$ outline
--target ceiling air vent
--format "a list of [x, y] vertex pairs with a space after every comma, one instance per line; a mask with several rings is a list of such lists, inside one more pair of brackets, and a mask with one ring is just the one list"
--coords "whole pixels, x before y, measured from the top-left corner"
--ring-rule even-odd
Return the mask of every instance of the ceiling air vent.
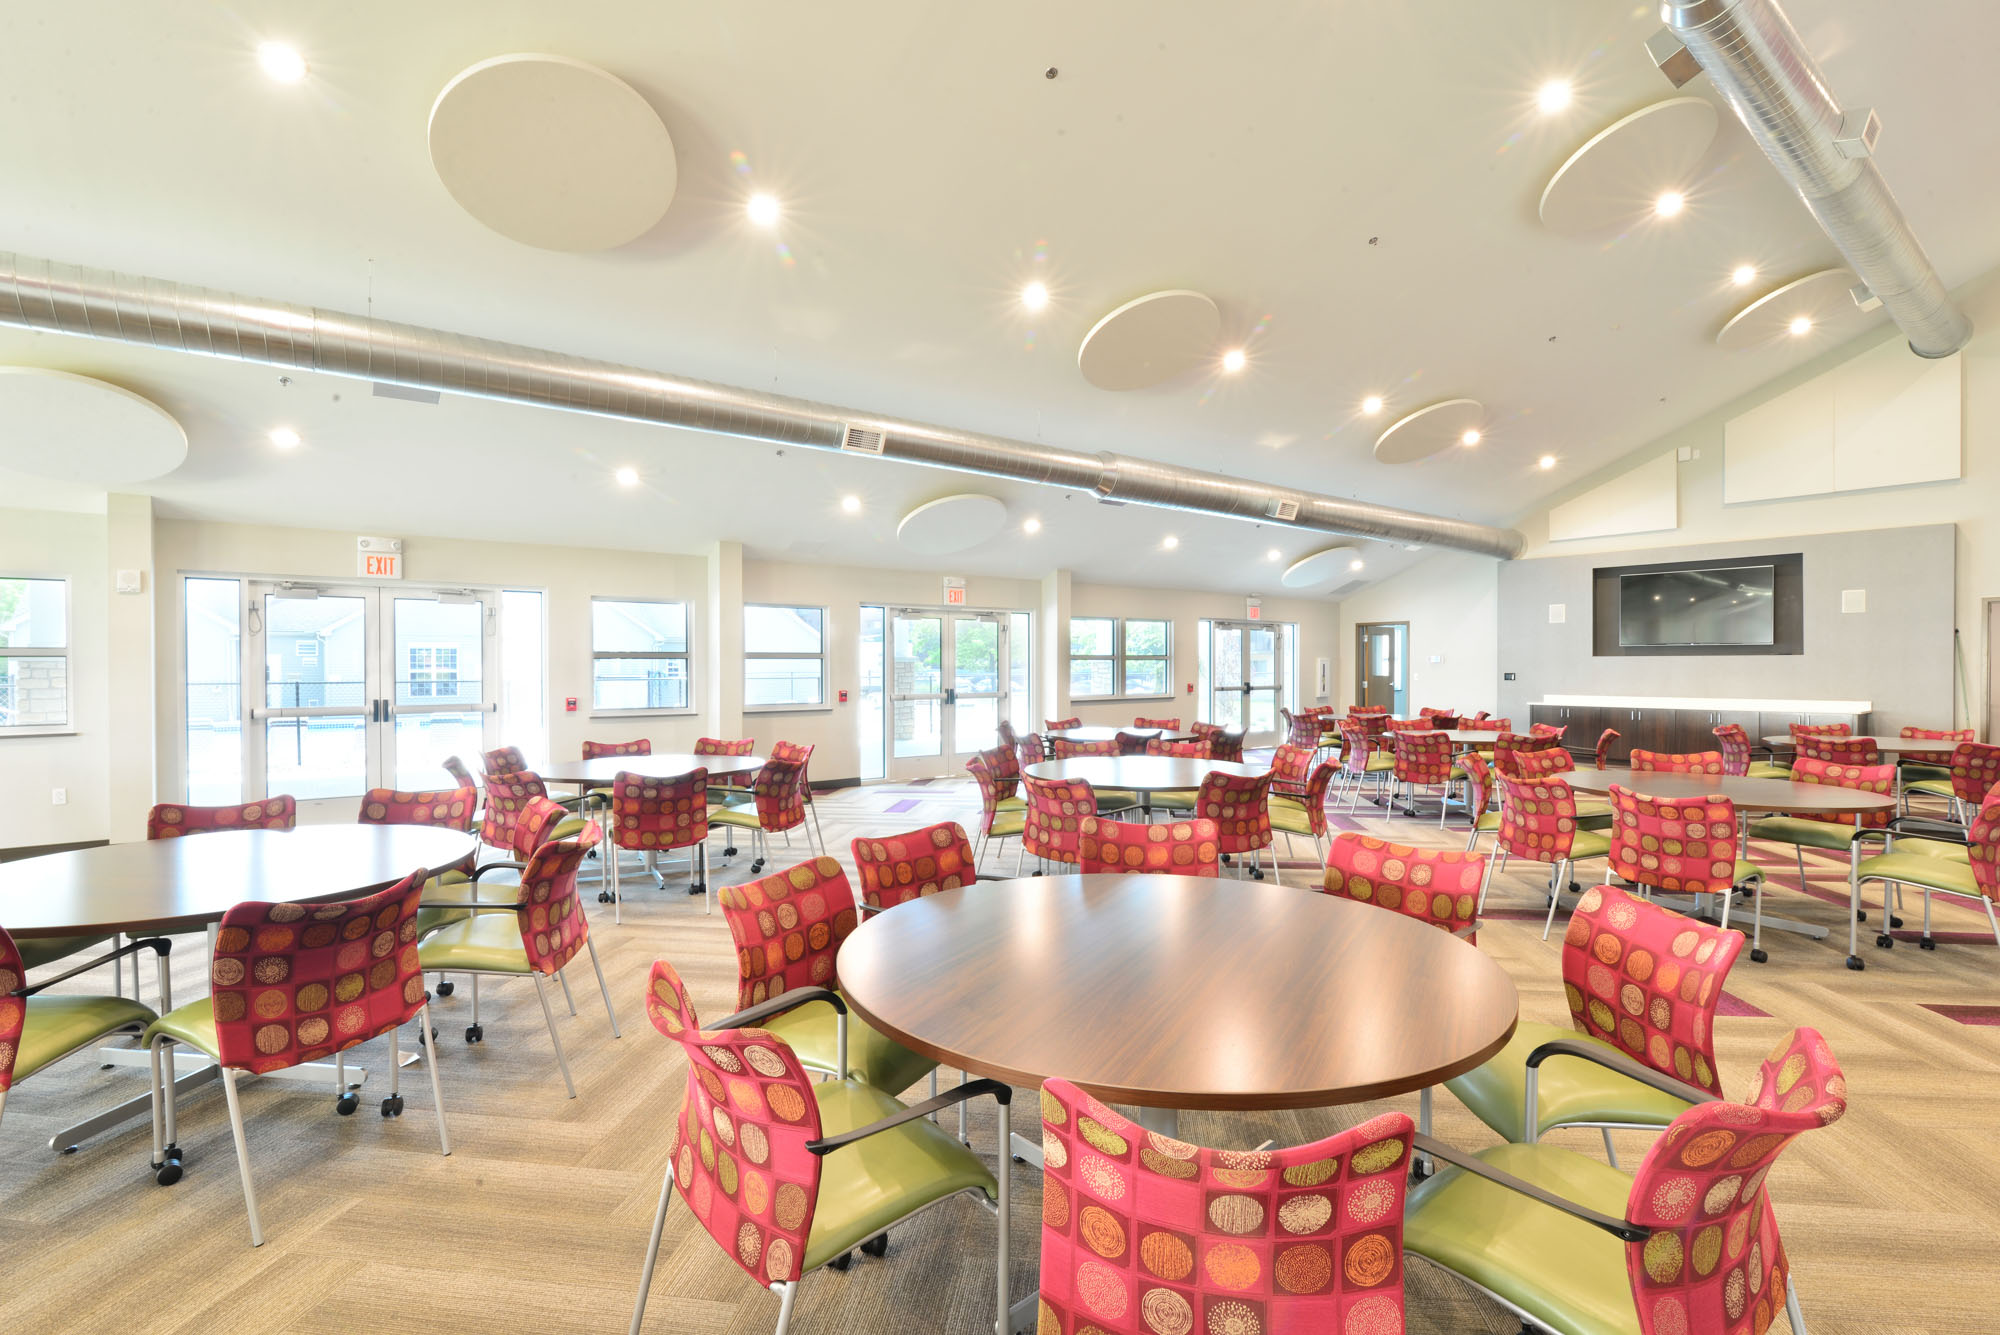
[[1286, 522], [1296, 521], [1299, 511], [1299, 503], [1294, 499], [1277, 498], [1271, 501], [1266, 509], [1267, 517]]
[[885, 434], [881, 431], [848, 424], [845, 428], [841, 449], [845, 451], [881, 456], [885, 448]]

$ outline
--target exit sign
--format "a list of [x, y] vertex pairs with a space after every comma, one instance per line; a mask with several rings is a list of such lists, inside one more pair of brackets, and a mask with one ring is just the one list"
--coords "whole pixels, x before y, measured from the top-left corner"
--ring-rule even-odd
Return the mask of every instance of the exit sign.
[[946, 605], [961, 606], [966, 604], [965, 580], [961, 577], [944, 576], [942, 580]]
[[359, 537], [357, 541], [357, 574], [364, 577], [401, 580], [403, 574], [401, 564], [402, 539], [375, 537]]

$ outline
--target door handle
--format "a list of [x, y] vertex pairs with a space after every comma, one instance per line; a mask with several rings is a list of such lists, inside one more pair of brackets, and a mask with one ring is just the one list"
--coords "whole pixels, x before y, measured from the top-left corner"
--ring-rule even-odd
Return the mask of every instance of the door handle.
[[956, 693], [955, 688], [946, 688], [944, 692], [944, 703], [948, 705], [955, 705], [956, 701], [955, 697]]

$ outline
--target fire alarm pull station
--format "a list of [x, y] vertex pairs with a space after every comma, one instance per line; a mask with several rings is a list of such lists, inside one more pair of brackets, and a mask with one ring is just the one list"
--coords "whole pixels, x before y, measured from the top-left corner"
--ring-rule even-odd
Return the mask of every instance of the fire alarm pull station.
[[578, 697], [566, 697], [565, 704], [565, 712], [573, 713], [577, 711], [578, 705]]
[[838, 702], [844, 704], [848, 702], [848, 691], [844, 689], [838, 691]]

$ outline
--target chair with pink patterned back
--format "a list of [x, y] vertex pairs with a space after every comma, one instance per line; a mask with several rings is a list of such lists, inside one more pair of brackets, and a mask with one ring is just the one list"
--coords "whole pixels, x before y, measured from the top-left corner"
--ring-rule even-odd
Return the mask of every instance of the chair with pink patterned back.
[[1027, 801], [1020, 854], [1033, 853], [1041, 865], [1050, 862], [1074, 866], [1079, 860], [1080, 827], [1082, 819], [1099, 815], [1095, 794], [1090, 783], [1080, 780], [1069, 781], [1045, 780], [1024, 774]]
[[1018, 767], [1040, 763], [1048, 758], [1047, 748], [1042, 735], [1031, 733], [1019, 741], [1016, 748]]
[[[1890, 915], [1892, 897], [1899, 895], [1901, 885], [1914, 885], [1924, 893], [1923, 931], [1919, 941], [1921, 950], [1937, 949], [1932, 932], [1931, 900], [1934, 893], [1975, 902], [1986, 912], [1996, 943], [2000, 946], [2000, 913], [1996, 913], [1995, 901], [2000, 898], [2000, 787], [1989, 786], [1966, 830], [1962, 847], [1940, 845], [1936, 839], [1898, 840], [1883, 855], [1857, 860], [1851, 875], [1851, 924], [1863, 921], [1861, 885], [1871, 879], [1884, 884], [1883, 930], [1876, 938], [1877, 948], [1890, 949], [1895, 942], [1888, 929], [1901, 923]], [[1858, 970], [1864, 967], [1858, 953], [1858, 925], [1851, 925], [1848, 967]], [[1855, 835], [1857, 850], [1876, 834], [1882, 832], [1863, 830]], [[1926, 845], [1921, 851], [1908, 851], [1915, 845]], [[1959, 751], [1977, 743], [1960, 743]]]
[[978, 879], [973, 846], [957, 821], [945, 821], [899, 835], [856, 837], [851, 842], [851, 850], [860, 881], [859, 913], [877, 912], [945, 890], [965, 887]]
[[1609, 750], [1622, 736], [1616, 729], [1606, 728], [1601, 733], [1594, 747], [1595, 768], [1600, 771], [1606, 770]]
[[1483, 854], [1415, 847], [1349, 831], [1332, 838], [1320, 889], [1329, 894], [1371, 904], [1428, 922], [1476, 945], [1478, 899], [1489, 859]]
[[[1507, 1307], [1534, 1328], [1560, 1332], [1630, 1331], [1643, 1335], [1755, 1335], [1773, 1329], [1781, 1313], [1795, 1335], [1806, 1331], [1766, 1184], [1776, 1159], [1796, 1135], [1834, 1124], [1847, 1110], [1847, 1081], [1819, 1033], [1801, 1027], [1783, 1038], [1764, 1061], [1750, 1103], [1735, 1103], [1575, 1038], [1548, 1045], [1565, 1054], [1580, 1049], [1591, 1060], [1688, 1105], [1655, 1141], [1633, 1177], [1562, 1147], [1508, 1143], [1473, 1155], [1419, 1137], [1416, 1147], [1454, 1166], [1412, 1191], [1404, 1231], [1407, 1248], [1491, 1293], [1504, 1293]], [[1629, 1291], [1630, 1307], [1607, 1305], [1607, 1297]]]
[[1312, 751], [1318, 748], [1323, 729], [1320, 716], [1302, 715], [1289, 715], [1284, 745], [1292, 748]]
[[477, 784], [472, 772], [458, 756], [452, 755], [445, 758], [443, 766], [454, 780], [457, 787], [477, 788]]
[[230, 830], [290, 830], [296, 827], [297, 801], [287, 794], [242, 804], [215, 806], [198, 806], [174, 803], [156, 803], [147, 814], [147, 839], [156, 840]]
[[1173, 758], [1211, 760], [1211, 744], [1205, 740], [1183, 741], [1168, 741], [1153, 737], [1146, 742], [1144, 755]]
[[1050, 759], [1059, 760], [1083, 757], [1102, 757], [1123, 755], [1119, 740], [1093, 741], [1073, 741], [1065, 738], [1055, 737], [1048, 742]]
[[607, 757], [638, 756], [650, 756], [652, 753], [650, 739], [638, 739], [626, 742], [599, 742], [584, 740], [581, 744], [581, 756], [584, 761]]
[[[1860, 832], [1889, 828], [1894, 811], [1888, 808], [1859, 814], [1800, 812], [1764, 816], [1748, 823], [1747, 838], [1793, 845], [1800, 890], [1810, 891], [1803, 860], [1803, 848], [1810, 847], [1845, 856], [1850, 864], [1850, 883]], [[1802, 749], [1788, 776], [1792, 783], [1829, 785], [1890, 796], [1895, 788], [1895, 766], [1891, 764], [1858, 765], [1828, 761], [1806, 755]], [[1753, 948], [1752, 960], [1764, 962], [1764, 951]], [[1892, 919], [1890, 926], [1900, 925], [1900, 919]], [[1801, 739], [1802, 748], [1813, 739]]]
[[1215, 877], [1219, 875], [1218, 833], [1213, 821], [1198, 818], [1159, 823], [1124, 822], [1093, 816], [1083, 818], [1079, 827], [1079, 871], [1085, 874], [1114, 873], [1155, 874]]
[[1394, 769], [1393, 753], [1374, 750], [1369, 733], [1361, 720], [1351, 717], [1340, 722], [1342, 744], [1339, 777], [1348, 791], [1350, 811], [1358, 806], [1363, 786], [1369, 776], [1375, 776], [1375, 788], [1378, 799], [1387, 777]]
[[1459, 730], [1478, 731], [1489, 731], [1499, 733], [1513, 732], [1511, 719], [1487, 717], [1483, 714], [1473, 718], [1460, 718]]
[[[397, 1030], [414, 1017], [425, 1035], [432, 1032], [418, 946], [418, 907], [429, 872], [421, 869], [376, 894], [334, 903], [244, 902], [225, 910], [214, 939], [210, 995], [162, 1015], [147, 1028], [140, 1045], [151, 1052], [154, 1120], [153, 1168], [162, 1186], [180, 1179], [184, 1160], [176, 1138], [176, 1082], [162, 1073], [172, 1069], [171, 1045], [192, 1047], [215, 1061], [223, 1079], [253, 1247], [263, 1241], [237, 1086], [239, 1072], [263, 1074], [333, 1057], [342, 1071], [345, 1049], [387, 1033], [390, 1093], [381, 1104], [384, 1118], [401, 1116]], [[442, 1153], [450, 1153], [432, 1040], [425, 1051]], [[358, 1100], [338, 1073], [338, 1111], [351, 1112]]]
[[1722, 724], [1711, 730], [1718, 742], [1723, 759], [1723, 773], [1730, 776], [1785, 779], [1790, 776], [1787, 769], [1765, 762], [1758, 762], [1753, 759], [1754, 744], [1745, 729], [1740, 724]]
[[1134, 717], [1133, 726], [1138, 728], [1161, 729], [1170, 732], [1177, 732], [1181, 730], [1181, 721], [1178, 717], [1156, 718]]
[[1492, 748], [1492, 764], [1498, 772], [1520, 777], [1521, 771], [1519, 757], [1534, 754], [1545, 754], [1562, 750], [1560, 737], [1547, 735], [1525, 735], [1503, 732], [1496, 735]]
[[1312, 747], [1287, 744], [1276, 747], [1271, 764], [1272, 790], [1273, 796], [1282, 795], [1296, 800], [1303, 797], [1313, 769], [1313, 763], [1316, 752]]
[[526, 771], [529, 767], [522, 748], [513, 746], [504, 746], [481, 753], [485, 772], [490, 775], [509, 774]]
[[1407, 1114], [1390, 1112], [1319, 1141], [1280, 1150], [1229, 1151], [1199, 1147], [1138, 1126], [1062, 1078], [1046, 1080], [1040, 1097], [1045, 1147], [1038, 1326], [1039, 1335], [1151, 1335], [1155, 1333], [1229, 1335], [1398, 1335], [1405, 1329], [1402, 1224], [1413, 1127]]
[[[488, 772], [484, 777], [486, 798], [481, 818], [480, 843], [524, 860], [540, 844], [531, 842], [524, 848], [515, 828], [530, 802], [536, 799], [554, 803], [543, 781], [531, 772], [505, 773]], [[566, 838], [581, 830], [582, 820], [565, 812], [566, 819], [563, 826], [547, 831], [537, 831], [545, 838]]]
[[825, 1266], [846, 1270], [856, 1246], [876, 1256], [886, 1250], [886, 1230], [954, 1194], [969, 1193], [997, 1216], [997, 1330], [1008, 1322], [1010, 1184], [928, 1119], [938, 1109], [988, 1095], [997, 1101], [1000, 1144], [1010, 1141], [1010, 1088], [994, 1079], [971, 1081], [913, 1108], [858, 1079], [811, 1080], [799, 1056], [770, 1022], [800, 1004], [846, 1005], [832, 992], [814, 986], [781, 995], [702, 1029], [683, 982], [667, 960], [654, 963], [646, 996], [648, 1019], [685, 1054], [687, 1077], [629, 1330], [640, 1333], [674, 1187], [688, 1199], [698, 1222], [752, 1279], [780, 1296], [777, 1335], [787, 1335], [802, 1276]]
[[1021, 835], [1025, 822], [1026, 799], [1017, 793], [1021, 779], [1003, 780], [996, 774], [988, 753], [977, 753], [966, 760], [966, 768], [972, 774], [980, 792], [982, 808], [979, 841], [975, 849], [974, 866], [978, 865], [988, 847], [996, 840]]
[[691, 849], [689, 894], [706, 893], [704, 913], [713, 913], [713, 894], [708, 885], [707, 839], [709, 830], [709, 795], [708, 770], [699, 767], [681, 775], [658, 777], [622, 771], [614, 777], [608, 818], [609, 838], [603, 857], [611, 869], [609, 897], [614, 906], [614, 922], [622, 922], [622, 891], [621, 850], [652, 856], [684, 848]]
[[[1268, 773], [1246, 777], [1212, 770], [1201, 781], [1195, 806], [1196, 816], [1216, 823], [1219, 853], [1237, 857], [1240, 874], [1242, 854], [1252, 854], [1251, 877], [1262, 881], [1261, 851], [1272, 846], [1274, 837], [1268, 806], [1271, 777]], [[1282, 885], [1281, 870], [1274, 856], [1272, 877]]]
[[1394, 762], [1389, 810], [1393, 815], [1396, 793], [1407, 784], [1409, 792], [1407, 814], [1417, 816], [1416, 803], [1418, 788], [1436, 788], [1439, 802], [1439, 828], [1443, 828], [1449, 804], [1449, 788], [1453, 775], [1453, 745], [1450, 738], [1438, 732], [1401, 730], [1394, 733]]
[[814, 796], [809, 774], [809, 763], [816, 746], [812, 744], [800, 744], [779, 740], [772, 743], [771, 754], [772, 759], [795, 762], [799, 765], [798, 785], [800, 794], [813, 827], [813, 832], [822, 854], [825, 850], [824, 836], [818, 820]]
[[1392, 713], [1390, 706], [1382, 705], [1366, 705], [1356, 704], [1349, 707], [1348, 712], [1349, 716], [1379, 715], [1386, 716]]
[[[1949, 780], [1954, 751], [1951, 746], [1939, 751], [1905, 752], [1900, 755], [1898, 763], [1906, 788], [1910, 780], [1920, 779]], [[1912, 726], [1905, 726], [1900, 729], [1900, 737], [1907, 739], [1933, 739], [1954, 744], [1974, 740], [1974, 729], [1942, 730], [1928, 729]]]
[[1640, 887], [1642, 895], [1657, 890], [1679, 896], [1717, 896], [1721, 905], [1721, 927], [1728, 928], [1735, 889], [1745, 886], [1753, 891], [1753, 960], [1763, 962], [1765, 955], [1755, 942], [1761, 922], [1763, 872], [1756, 864], [1737, 858], [1739, 831], [1735, 804], [1721, 793], [1692, 798], [1661, 799], [1614, 783], [1609, 790], [1614, 818], [1612, 847], [1607, 859], [1605, 884], [1615, 876]]
[[1802, 724], [1788, 724], [1789, 733], [1795, 743], [1802, 737], [1845, 737], [1853, 735], [1852, 726], [1846, 723], [1816, 725]]
[[[1496, 771], [1494, 775], [1502, 801], [1495, 845], [1502, 856], [1499, 865], [1514, 856], [1550, 865], [1550, 913], [1544, 936], [1545, 940], [1563, 892], [1571, 887], [1570, 874], [1576, 861], [1607, 855], [1611, 845], [1609, 836], [1580, 827], [1576, 797], [1566, 781], [1551, 773], [1519, 778]], [[1538, 758], [1567, 752], [1529, 753]], [[1486, 890], [1482, 890], [1478, 908], [1482, 913]]]
[[752, 830], [753, 854], [751, 874], [759, 873], [770, 859], [769, 835], [784, 832], [789, 847], [789, 830], [806, 825], [803, 763], [782, 759], [774, 754], [758, 771], [752, 783], [750, 801], [730, 796], [719, 803], [711, 802], [708, 813], [709, 824]]
[[1116, 735], [1117, 754], [1130, 756], [1146, 754], [1148, 744], [1152, 739], [1144, 734], [1120, 730]]
[[153, 1009], [130, 997], [79, 994], [66, 989], [52, 996], [41, 993], [108, 962], [121, 966], [125, 958], [149, 951], [155, 956], [157, 985], [162, 999], [171, 995], [168, 959], [171, 943], [159, 937], [135, 940], [30, 986], [26, 978], [29, 967], [83, 951], [112, 939], [107, 935], [88, 938], [62, 938], [63, 948], [35, 959], [0, 925], [0, 1115], [4, 1112], [11, 1087], [70, 1055], [95, 1050], [103, 1040], [115, 1034], [141, 1035], [158, 1017]]
[[457, 789], [413, 792], [381, 788], [371, 789], [362, 797], [356, 823], [367, 825], [411, 825], [436, 827], [471, 833], [476, 804], [476, 793], [471, 787]]
[[1657, 752], [1634, 747], [1629, 754], [1629, 767], [1635, 772], [1651, 772], [1721, 776], [1726, 773], [1724, 754], [1718, 750], [1692, 753], [1673, 753]]
[[[692, 753], [698, 756], [722, 756], [735, 757], [751, 755], [755, 750], [755, 738], [726, 739], [700, 737], [695, 740]], [[740, 796], [748, 794], [754, 771], [711, 776], [710, 791], [728, 790], [734, 795]], [[725, 856], [734, 856], [737, 850], [733, 847], [725, 847]]]
[[1339, 768], [1333, 761], [1318, 764], [1307, 780], [1304, 793], [1296, 797], [1276, 792], [1274, 771], [1274, 786], [1267, 807], [1274, 834], [1281, 833], [1286, 836], [1287, 854], [1291, 852], [1292, 836], [1302, 834], [1314, 839], [1315, 863], [1323, 863], [1324, 853], [1322, 842], [1328, 834], [1327, 794]]
[[1976, 812], [1996, 783], [2000, 783], [2000, 746], [1961, 741], [1954, 747], [1946, 779], [1908, 778], [1906, 769], [1903, 786], [1905, 801], [1913, 792], [1944, 797], [1950, 804], [1951, 819], [1962, 825], [1970, 825], [1971, 813]]
[[576, 884], [577, 871], [587, 852], [599, 842], [602, 832], [594, 821], [585, 823], [575, 837], [546, 841], [525, 861], [519, 885], [494, 888], [515, 891], [511, 898], [442, 902], [439, 907], [472, 909], [472, 916], [446, 925], [424, 937], [418, 952], [424, 969], [435, 972], [467, 973], [473, 975], [473, 1016], [465, 1035], [467, 1043], [483, 1042], [479, 981], [482, 976], [532, 977], [568, 1096], [577, 1094], [549, 1003], [546, 978], [555, 977], [569, 998], [565, 969], [580, 952], [587, 952], [598, 981], [614, 1039], [622, 1036]]
[[1554, 725], [1543, 723], [1531, 723], [1529, 736], [1533, 738], [1551, 738], [1560, 740], [1566, 733], [1568, 725]]
[[1080, 716], [1057, 720], [1045, 720], [1044, 731], [1050, 732], [1083, 727]]
[[1798, 758], [1851, 766], [1876, 766], [1882, 763], [1881, 753], [1871, 739], [1848, 737], [1827, 737], [1807, 735], [1797, 739], [1796, 748]]
[[1458, 757], [1457, 764], [1466, 781], [1466, 805], [1469, 817], [1468, 839], [1465, 852], [1475, 851], [1480, 833], [1498, 830], [1500, 818], [1498, 809], [1497, 792], [1492, 770], [1483, 757], [1474, 752], [1469, 752]]
[[1014, 749], [1008, 746], [997, 747], [976, 753], [985, 759], [990, 771], [1004, 786], [1005, 795], [1011, 796], [1017, 791], [1020, 777], [1020, 763]]
[[1210, 745], [1210, 759], [1241, 764], [1243, 751], [1243, 735], [1239, 732], [1234, 734], [1221, 725], [1196, 721], [1190, 727], [1190, 731], [1199, 739], [1207, 741]]
[[[1453, 710], [1434, 707], [1420, 707], [1418, 713], [1420, 717], [1436, 720], [1449, 719], [1455, 721], [1459, 717]], [[1450, 726], [1440, 722], [1438, 726]]]

